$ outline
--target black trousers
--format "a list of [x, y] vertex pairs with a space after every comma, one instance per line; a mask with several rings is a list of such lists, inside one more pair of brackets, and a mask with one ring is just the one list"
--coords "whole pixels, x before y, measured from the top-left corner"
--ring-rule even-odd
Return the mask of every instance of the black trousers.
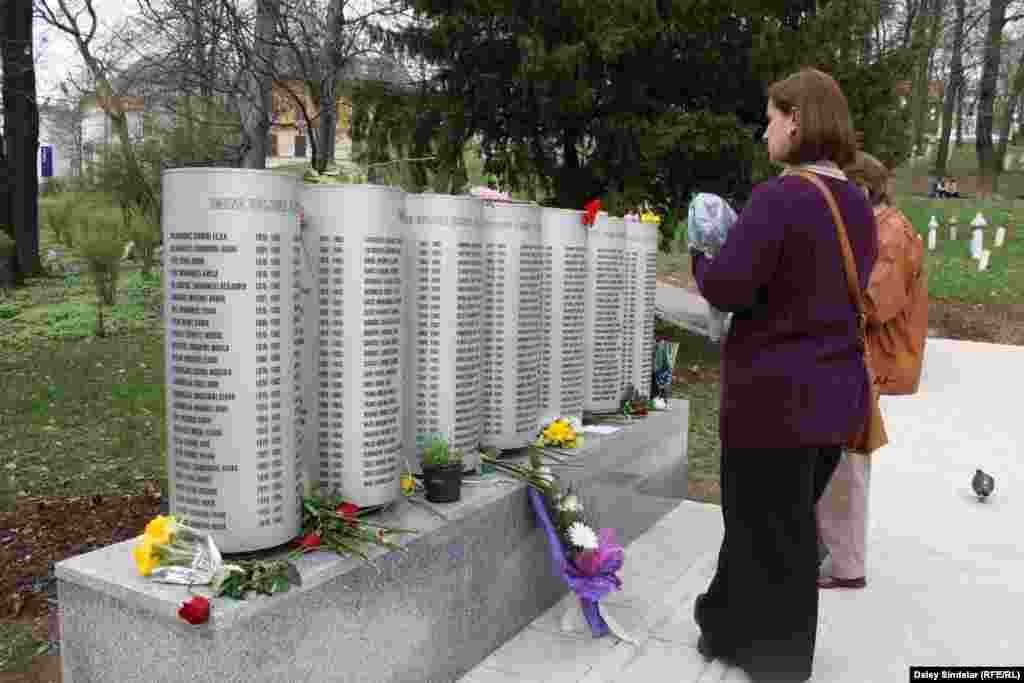
[[698, 624], [715, 654], [740, 666], [757, 682], [806, 681], [811, 675], [818, 618], [818, 543], [816, 506], [840, 458], [841, 447], [828, 447], [781, 449], [723, 449], [721, 455], [720, 483], [725, 530], [715, 576], [696, 610]]

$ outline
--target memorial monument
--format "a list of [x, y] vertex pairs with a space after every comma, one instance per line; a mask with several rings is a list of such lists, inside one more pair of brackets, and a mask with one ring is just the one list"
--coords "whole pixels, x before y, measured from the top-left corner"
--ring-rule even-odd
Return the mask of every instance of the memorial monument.
[[612, 218], [602, 211], [587, 232], [587, 283], [585, 292], [584, 399], [584, 410], [593, 413], [615, 413], [621, 408], [623, 355], [622, 350], [624, 303], [624, 275], [625, 221], [620, 218]]
[[308, 229], [318, 247], [319, 297], [319, 484], [361, 508], [392, 503], [399, 494], [398, 474], [403, 442], [403, 404], [406, 392], [403, 369], [403, 342], [406, 336], [405, 303], [405, 195], [400, 189], [371, 185], [306, 185], [301, 196]]
[[483, 335], [483, 400], [484, 412], [483, 445], [501, 450], [519, 449], [527, 446], [535, 438], [539, 420], [539, 377], [541, 350], [541, 285], [540, 206], [528, 202], [484, 201], [482, 211], [481, 233], [485, 258], [485, 293]]
[[430, 194], [410, 194], [406, 196], [407, 250], [407, 329], [409, 333], [409, 346], [406, 356], [408, 382], [404, 453], [410, 467], [419, 468], [418, 442], [426, 435], [442, 433], [453, 447], [462, 451], [464, 470], [476, 470], [483, 426], [482, 385], [482, 320], [484, 301], [483, 245], [480, 230], [482, 202], [473, 197]]
[[541, 215], [541, 239], [543, 259], [541, 300], [543, 308], [542, 329], [542, 354], [540, 368], [540, 416], [542, 424], [561, 416], [581, 416], [583, 411], [584, 373], [587, 229], [582, 223], [583, 212], [554, 208], [543, 208]]
[[290, 542], [299, 531], [303, 467], [298, 466], [295, 439], [296, 339], [295, 261], [302, 245], [298, 218], [298, 180], [270, 172], [232, 169], [177, 169], [164, 172], [163, 208], [168, 437], [170, 512], [195, 528], [209, 533], [222, 551], [231, 553], [262, 549]]

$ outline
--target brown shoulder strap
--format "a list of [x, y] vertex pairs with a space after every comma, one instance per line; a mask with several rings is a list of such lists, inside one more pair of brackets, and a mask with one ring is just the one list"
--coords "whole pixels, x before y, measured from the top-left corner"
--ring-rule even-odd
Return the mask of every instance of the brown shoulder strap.
[[842, 252], [848, 287], [851, 300], [857, 311], [859, 321], [862, 331], [866, 321], [863, 295], [860, 289], [856, 265], [852, 252], [844, 222], [834, 197], [832, 193], [822, 180], [811, 171], [798, 171], [793, 174], [804, 178], [816, 186], [824, 196], [831, 210], [837, 229], [840, 245]]

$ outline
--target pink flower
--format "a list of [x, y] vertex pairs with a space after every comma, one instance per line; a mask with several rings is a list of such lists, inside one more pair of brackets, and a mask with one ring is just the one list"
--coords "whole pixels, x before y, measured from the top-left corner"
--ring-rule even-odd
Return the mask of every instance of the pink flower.
[[475, 187], [470, 189], [469, 193], [473, 196], [486, 200], [506, 201], [510, 200], [509, 195], [487, 187]]

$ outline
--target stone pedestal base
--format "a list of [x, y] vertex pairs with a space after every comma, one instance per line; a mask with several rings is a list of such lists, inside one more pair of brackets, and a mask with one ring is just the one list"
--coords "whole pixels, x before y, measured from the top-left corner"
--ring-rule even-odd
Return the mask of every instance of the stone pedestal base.
[[[208, 624], [190, 626], [177, 616], [178, 607], [189, 597], [186, 587], [156, 584], [137, 576], [127, 541], [57, 564], [64, 683], [108, 683], [112, 681], [251, 683], [358, 681], [454, 681], [555, 603], [568, 589], [553, 572], [542, 531], [538, 528], [522, 483], [506, 482], [464, 486], [462, 501], [447, 505], [402, 501], [381, 515], [381, 523], [418, 529], [418, 534], [409, 538], [404, 553], [373, 550], [370, 563], [315, 552], [296, 561], [304, 584], [276, 597], [254, 596], [245, 601], [214, 598]], [[579, 487], [600, 525], [618, 528], [623, 544], [633, 540], [679, 503], [686, 493], [687, 401], [675, 400], [669, 411], [653, 415], [609, 436], [586, 435], [586, 446], [572, 459], [584, 468], [557, 468], [561, 476]]]

